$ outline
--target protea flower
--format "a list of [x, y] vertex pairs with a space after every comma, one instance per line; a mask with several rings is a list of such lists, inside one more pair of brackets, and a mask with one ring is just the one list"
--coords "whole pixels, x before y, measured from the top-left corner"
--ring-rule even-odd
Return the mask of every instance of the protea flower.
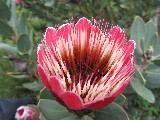
[[74, 110], [94, 110], [99, 109], [113, 102], [117, 96], [119, 96], [122, 92], [127, 87], [130, 82], [132, 75], [134, 71], [134, 57], [133, 52], [135, 48], [135, 42], [131, 40], [127, 41], [123, 30], [117, 26], [113, 26], [108, 30], [105, 24], [102, 24], [100, 28], [95, 21], [93, 25], [91, 21], [83, 17], [79, 19], [79, 20], [76, 24], [72, 23], [67, 23], [61, 26], [57, 29], [51, 27], [47, 28], [43, 39], [41, 44], [39, 44], [37, 53], [38, 57], [38, 72], [43, 83], [46, 87], [57, 99], [61, 103], [68, 108]]
[[38, 114], [32, 107], [26, 106], [20, 106], [17, 110], [15, 116], [16, 120], [39, 120], [39, 118]]

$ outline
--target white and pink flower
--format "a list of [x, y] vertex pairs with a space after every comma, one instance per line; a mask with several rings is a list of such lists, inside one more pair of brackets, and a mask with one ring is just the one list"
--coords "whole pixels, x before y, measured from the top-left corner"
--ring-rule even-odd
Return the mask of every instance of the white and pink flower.
[[38, 114], [32, 107], [26, 106], [20, 106], [17, 110], [15, 116], [16, 120], [39, 120], [39, 118]]
[[38, 60], [38, 72], [40, 77], [42, 81], [46, 87], [62, 104], [70, 109], [75, 110], [84, 110], [82, 109], [94, 110], [99, 109], [113, 102], [126, 88], [130, 82], [133, 73], [135, 69], [134, 66], [134, 57], [133, 53], [135, 48], [135, 42], [132, 40], [127, 41], [123, 30], [117, 26], [113, 26], [108, 30], [105, 23], [100, 27], [87, 19], [83, 17], [79, 19], [79, 20], [76, 24], [72, 23], [67, 23], [61, 26], [57, 29], [51, 27], [47, 28], [47, 29], [41, 44], [39, 44], [37, 52]]

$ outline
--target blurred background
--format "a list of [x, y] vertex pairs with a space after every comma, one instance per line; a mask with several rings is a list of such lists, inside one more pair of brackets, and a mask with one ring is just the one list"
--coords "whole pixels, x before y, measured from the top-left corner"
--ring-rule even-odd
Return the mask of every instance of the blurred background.
[[[44, 87], [38, 77], [36, 65], [37, 61], [36, 55], [37, 51], [37, 46], [41, 40], [47, 27], [51, 26], [56, 27], [69, 21], [75, 21], [81, 17], [85, 17], [91, 20], [94, 18], [98, 21], [103, 20], [108, 22], [112, 25], [117, 25], [124, 29], [128, 38], [136, 39], [140, 41], [140, 49], [136, 48], [136, 64], [137, 68], [134, 78], [140, 80], [136, 87], [134, 81], [124, 93], [125, 97], [125, 100], [122, 104], [123, 108], [127, 111], [131, 120], [160, 120], [160, 74], [159, 76], [160, 68], [159, 69], [160, 61], [160, 55], [158, 32], [160, 36], [160, 0], [88, 0], [0, 0], [0, 98], [9, 98], [30, 97], [36, 99], [38, 102], [39, 96], [39, 91]], [[140, 38], [136, 37], [140, 34]]]

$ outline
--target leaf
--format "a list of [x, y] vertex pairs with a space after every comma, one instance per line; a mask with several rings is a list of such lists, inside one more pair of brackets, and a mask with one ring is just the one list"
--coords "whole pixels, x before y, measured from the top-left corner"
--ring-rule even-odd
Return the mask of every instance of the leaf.
[[40, 119], [41, 120], [47, 120], [42, 113], [41, 113], [39, 117]]
[[155, 97], [152, 92], [153, 91], [151, 91], [139, 82], [139, 80], [135, 79], [134, 78], [131, 82], [132, 89], [133, 88], [136, 92], [136, 93], [146, 100], [151, 103], [154, 103], [155, 101]]
[[81, 120], [94, 120], [92, 118], [86, 115], [82, 117]]
[[8, 44], [0, 42], [0, 49], [6, 50], [7, 51], [13, 54], [14, 55], [16, 55], [18, 50], [17, 51], [17, 47], [12, 46]]
[[9, 8], [9, 7], [5, 4], [6, 3], [1, 0], [0, 1], [0, 19], [5, 20], [3, 21], [8, 20], [9, 20], [11, 15]]
[[86, 115], [82, 117], [79, 117], [73, 114], [63, 119], [60, 120], [94, 120], [92, 118]]
[[45, 119], [50, 120], [93, 120], [92, 118], [86, 115], [85, 115], [82, 117], [77, 116], [74, 114], [73, 114], [70, 112], [64, 107], [57, 102], [53, 100], [44, 99], [40, 99], [39, 104], [41, 110], [43, 114], [40, 115], [40, 120], [47, 120]]
[[11, 26], [10, 26], [5, 22], [2, 20], [0, 20], [0, 34], [8, 38], [14, 36], [12, 35], [16, 35], [15, 34]]
[[160, 59], [158, 59], [151, 62], [155, 63], [153, 64], [160, 66]]
[[18, 20], [17, 27], [17, 31], [19, 36], [20, 35], [26, 33], [27, 33], [26, 22], [26, 17], [24, 13], [22, 14], [21, 15]]
[[49, 91], [50, 90], [48, 90], [45, 88], [41, 90], [40, 93], [40, 99], [51, 99], [51, 100], [55, 99], [51, 94]]
[[11, 77], [21, 79], [28, 78], [30, 76], [28, 74], [20, 72], [6, 72], [6, 75], [11, 76]]
[[8, 76], [14, 77], [12, 78], [22, 79], [30, 77], [26, 74], [18, 75], [11, 74]]
[[129, 120], [129, 118], [127, 114], [122, 107], [121, 107], [117, 104], [115, 103], [114, 103], [110, 104], [110, 105], [106, 107], [101, 109], [94, 112], [95, 116], [95, 120]]
[[154, 37], [157, 32], [157, 30], [153, 22], [151, 21], [150, 21], [146, 23], [146, 35], [145, 35], [146, 49], [148, 49], [151, 45], [154, 49], [155, 47], [155, 45], [158, 44], [158, 39], [154, 38]]
[[133, 23], [131, 27], [131, 38], [129, 38], [135, 40], [136, 44], [136, 50], [141, 51], [141, 48], [140, 43], [143, 38], [144, 40], [146, 29], [146, 27], [144, 22], [143, 19], [138, 16], [136, 16]]
[[[153, 52], [153, 56], [158, 56], [160, 53], [160, 51], [159, 53], [160, 49], [159, 42], [153, 42], [152, 45]], [[159, 38], [158, 33], [155, 33], [152, 39], [154, 41], [159, 41]]]
[[52, 7], [54, 5], [55, 1], [56, 0], [46, 0], [44, 5], [48, 7]]
[[136, 65], [136, 67], [135, 74], [133, 74], [137, 77], [135, 78], [138, 78], [139, 81], [144, 84], [146, 83], [146, 79], [144, 77], [142, 71], [143, 73], [142, 69], [138, 68], [140, 67]]
[[34, 82], [26, 83], [24, 83], [22, 84], [24, 88], [35, 91], [40, 91], [43, 87], [39, 82], [35, 81]]
[[72, 116], [72, 113], [71, 113], [64, 107], [57, 102], [53, 100], [44, 99], [40, 99], [39, 104], [39, 106], [42, 112], [46, 119], [47, 118], [49, 120], [61, 120], [70, 116]]
[[30, 40], [28, 35], [26, 34], [22, 34], [19, 39], [17, 45], [18, 43], [18, 48], [21, 53], [25, 53], [29, 54], [31, 49], [32, 49], [32, 42]]
[[158, 67], [155, 69], [150, 69], [144, 72], [147, 74], [145, 76], [147, 80], [146, 86], [150, 88], [160, 88], [160, 68]]
[[9, 23], [13, 28], [17, 34], [16, 27], [16, 22], [17, 18], [16, 15], [16, 2], [13, 0], [11, 2], [11, 17]]
[[141, 64], [142, 54], [144, 53], [143, 49], [144, 49], [143, 47], [144, 39], [146, 31], [146, 27], [144, 22], [143, 19], [138, 16], [136, 16], [131, 27], [131, 36], [130, 34], [131, 38], [129, 39], [135, 40], [136, 44], [136, 48], [134, 54], [135, 52], [136, 58], [136, 62], [137, 64]]
[[119, 96], [118, 96], [114, 102], [118, 104], [119, 106], [123, 106], [126, 100], [126, 97], [122, 94]]

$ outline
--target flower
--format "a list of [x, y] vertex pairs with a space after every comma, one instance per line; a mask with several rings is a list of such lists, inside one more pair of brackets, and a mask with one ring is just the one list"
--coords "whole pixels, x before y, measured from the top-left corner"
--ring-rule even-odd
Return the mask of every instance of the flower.
[[16, 120], [39, 120], [39, 118], [38, 114], [32, 107], [24, 106], [20, 106], [17, 110], [15, 116]]
[[133, 53], [135, 48], [135, 42], [132, 40], [127, 41], [123, 30], [117, 26], [112, 26], [109, 30], [106, 26], [107, 24], [98, 25], [95, 20], [94, 24], [87, 19], [83, 17], [79, 19], [79, 20], [76, 24], [72, 23], [67, 23], [61, 26], [57, 29], [51, 27], [47, 28], [43, 39], [41, 44], [39, 44], [37, 52], [38, 60], [38, 72], [41, 79], [43, 83], [46, 87], [57, 99], [61, 103], [68, 108], [74, 110], [94, 110], [102, 108], [114, 101], [116, 97], [120, 95], [129, 84], [133, 74], [134, 70], [134, 57]]

